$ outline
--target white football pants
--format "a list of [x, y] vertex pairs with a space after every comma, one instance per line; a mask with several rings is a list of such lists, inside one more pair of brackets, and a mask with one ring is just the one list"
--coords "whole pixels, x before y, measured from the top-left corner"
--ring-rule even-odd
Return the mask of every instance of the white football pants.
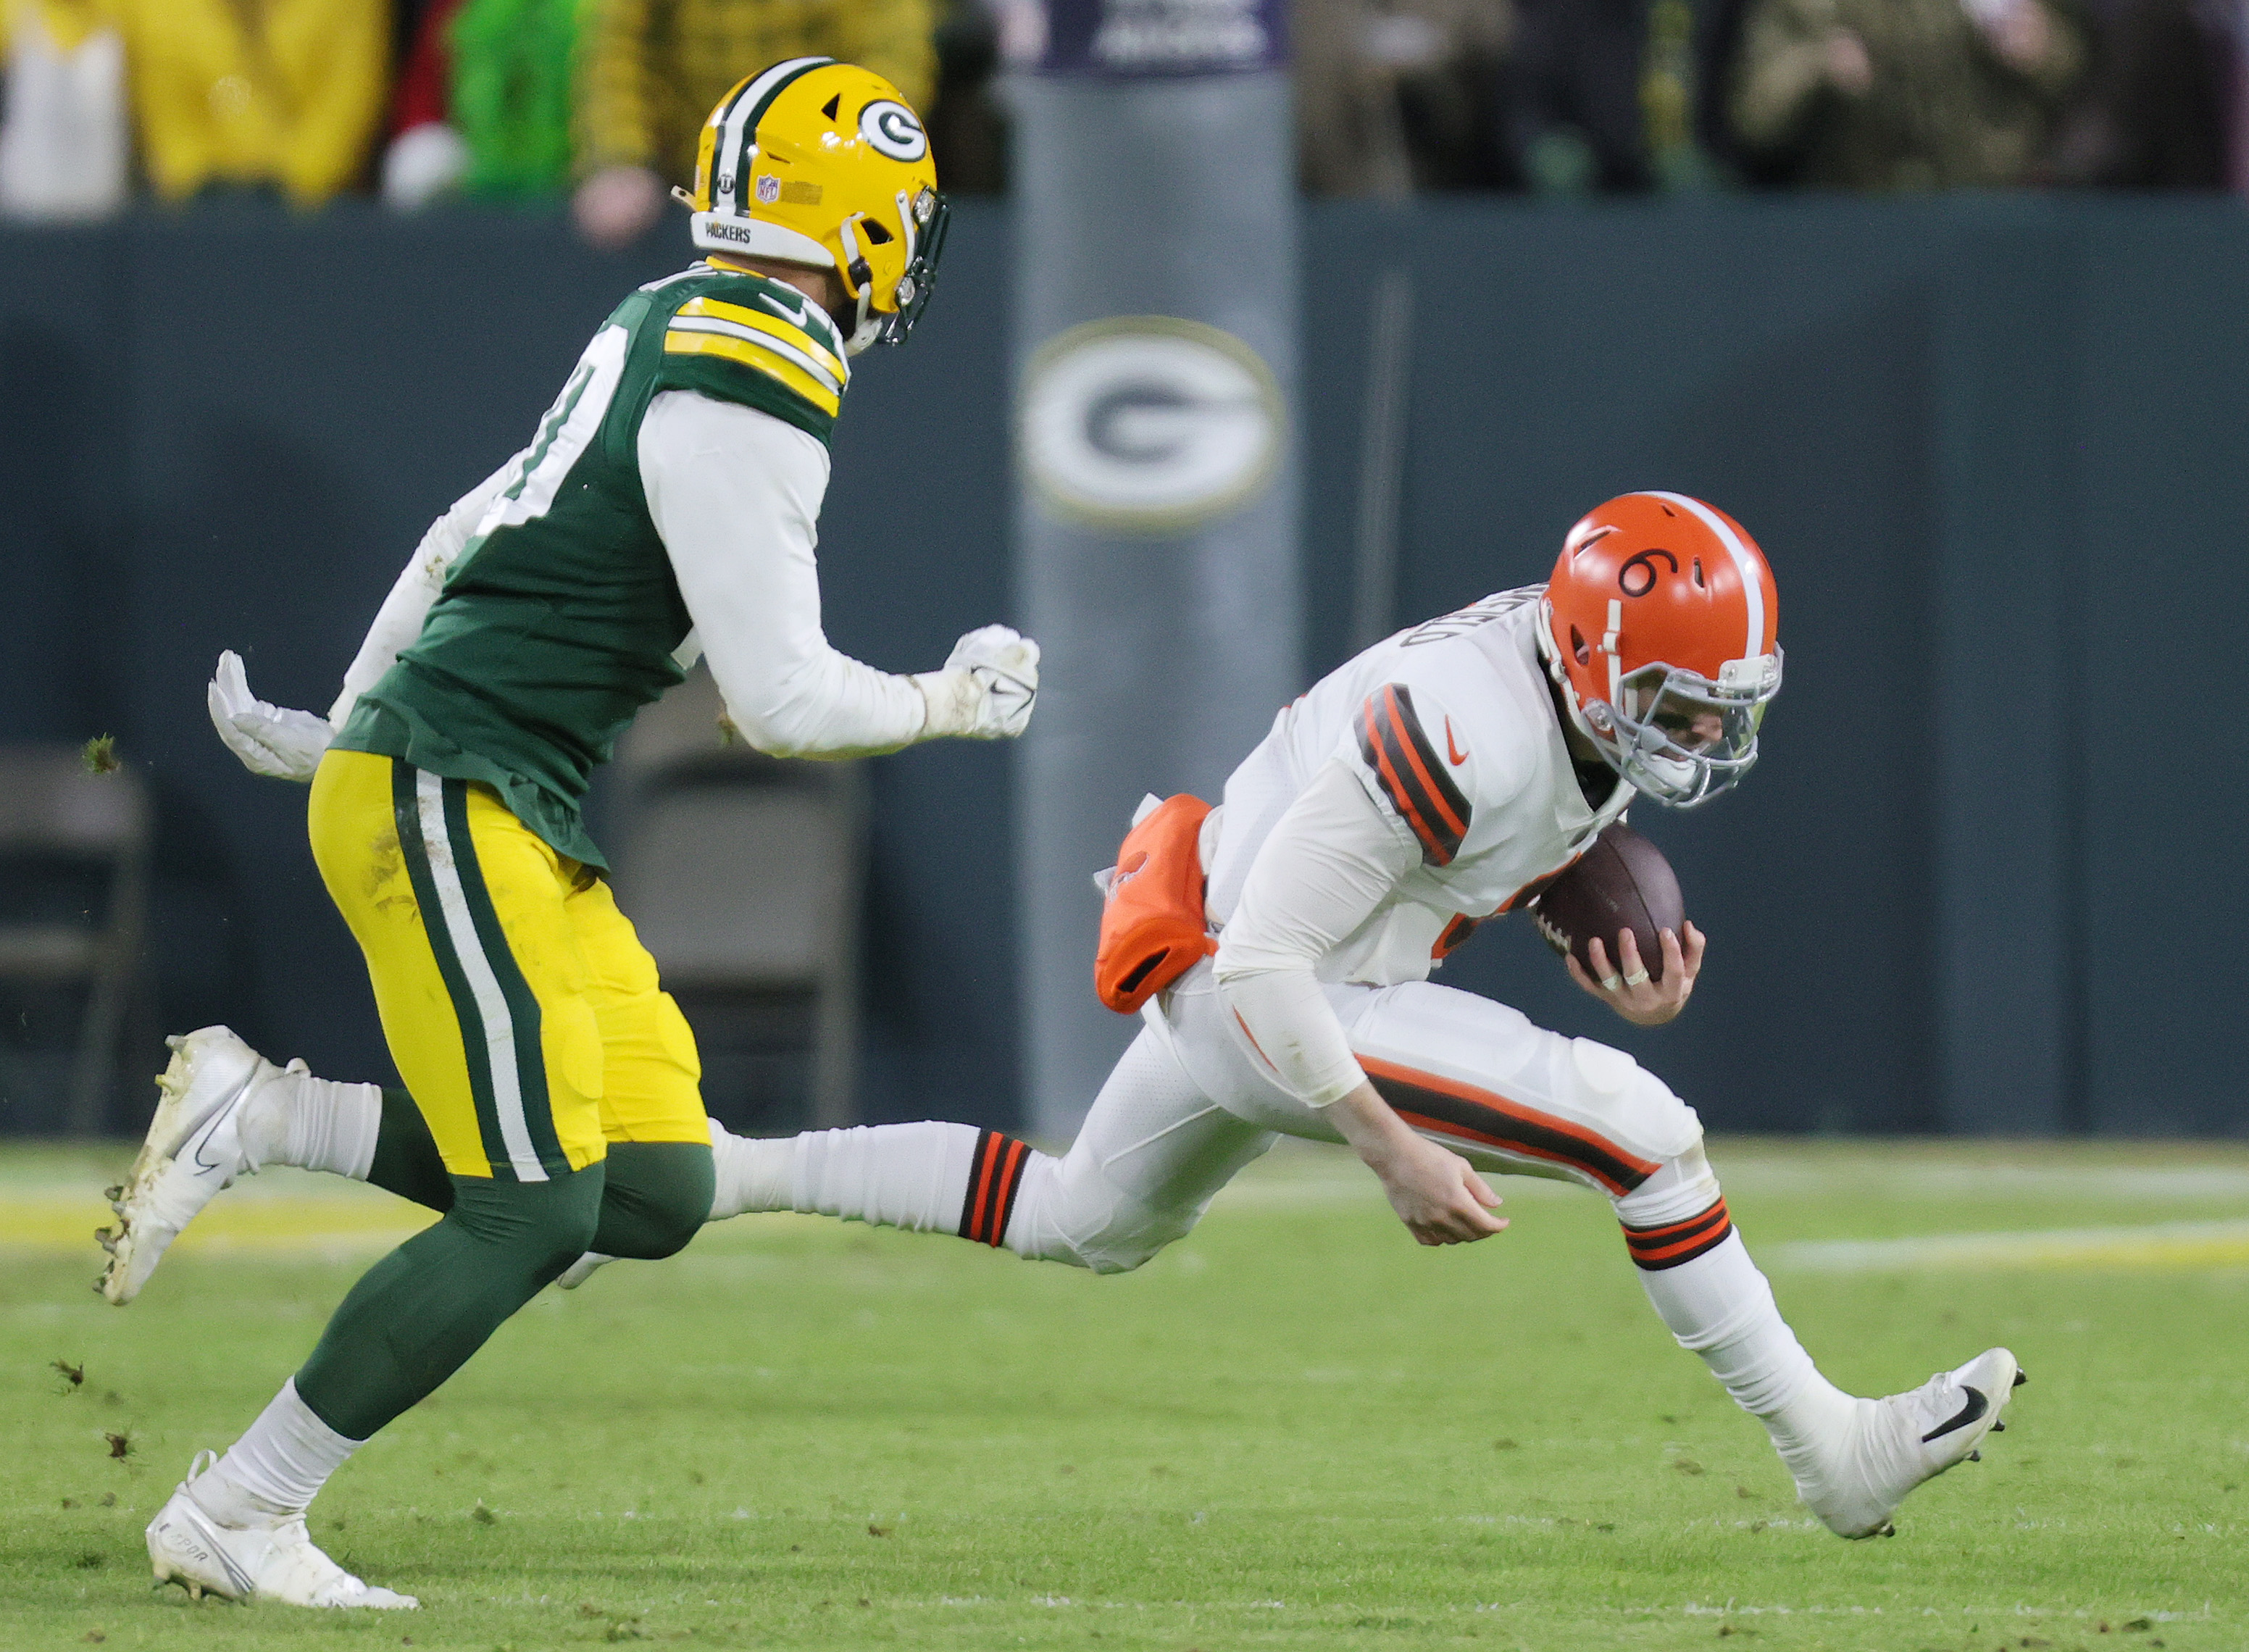
[[[1193, 1228], [1219, 1189], [1283, 1134], [1339, 1142], [1324, 1112], [1299, 1104], [1276, 1085], [1220, 1001], [1207, 960], [1169, 991], [1103, 1087], [1071, 1148], [1058, 1159], [973, 1126], [930, 1124], [810, 1133], [787, 1143], [738, 1144], [759, 1163], [738, 1177], [728, 1170], [737, 1143], [722, 1152], [720, 1215], [775, 1207], [960, 1235], [1024, 1255], [1111, 1273], [1134, 1269]], [[1478, 996], [1422, 982], [1385, 988], [1337, 986], [1327, 989], [1355, 1050], [1379, 1090], [1414, 1128], [1489, 1171], [1574, 1179], [1615, 1201], [1636, 1261], [1645, 1269], [1671, 1267], [1716, 1247], [1730, 1231], [1692, 1112], [1623, 1052], [1535, 1028], [1520, 1012]]]

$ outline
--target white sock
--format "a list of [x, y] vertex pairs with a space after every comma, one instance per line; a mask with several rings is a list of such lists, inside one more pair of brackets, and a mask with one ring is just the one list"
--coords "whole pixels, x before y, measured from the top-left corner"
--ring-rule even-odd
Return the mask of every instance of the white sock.
[[918, 1231], [960, 1233], [970, 1181], [981, 1141], [992, 1133], [965, 1124], [919, 1123], [804, 1133], [794, 1139], [789, 1208]]
[[710, 1220], [718, 1221], [745, 1214], [790, 1209], [797, 1138], [757, 1139], [734, 1136], [714, 1119], [708, 1121], [713, 1157], [714, 1194]]
[[1738, 1405], [1764, 1422], [1778, 1450], [1801, 1485], [1816, 1475], [1818, 1458], [1847, 1441], [1858, 1401], [1827, 1382], [1780, 1314], [1769, 1284], [1756, 1266], [1727, 1213], [1717, 1185], [1698, 1150], [1671, 1164], [1616, 1207], [1650, 1302], [1681, 1346], [1698, 1354]]
[[715, 1176], [712, 1221], [749, 1212], [790, 1210], [920, 1231], [944, 1232], [995, 1245], [1002, 1242], [1026, 1173], [1041, 1157], [1011, 1137], [964, 1124], [927, 1122], [808, 1132], [781, 1140], [736, 1138], [715, 1123], [711, 1125]]
[[254, 1165], [278, 1164], [339, 1174], [364, 1181], [371, 1167], [382, 1120], [382, 1092], [380, 1085], [322, 1080], [310, 1074], [300, 1061], [265, 1077], [247, 1102], [239, 1131]]
[[236, 1528], [279, 1524], [301, 1515], [323, 1485], [363, 1442], [349, 1440], [326, 1425], [297, 1394], [292, 1377], [241, 1438], [208, 1470], [190, 1481], [188, 1489], [197, 1504], [223, 1525]]

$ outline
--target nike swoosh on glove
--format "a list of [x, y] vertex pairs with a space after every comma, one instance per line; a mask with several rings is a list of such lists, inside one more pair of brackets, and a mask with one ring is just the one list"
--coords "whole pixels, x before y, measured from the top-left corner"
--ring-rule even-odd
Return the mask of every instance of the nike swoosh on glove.
[[207, 703], [213, 725], [224, 743], [252, 774], [309, 783], [334, 733], [327, 719], [305, 711], [280, 707], [256, 698], [250, 690], [242, 658], [231, 650], [223, 652], [207, 692]]
[[977, 739], [1014, 738], [1025, 730], [1036, 701], [1040, 651], [1037, 644], [1004, 625], [993, 624], [967, 634], [958, 641], [942, 671], [914, 677], [929, 706], [924, 738], [955, 735]]

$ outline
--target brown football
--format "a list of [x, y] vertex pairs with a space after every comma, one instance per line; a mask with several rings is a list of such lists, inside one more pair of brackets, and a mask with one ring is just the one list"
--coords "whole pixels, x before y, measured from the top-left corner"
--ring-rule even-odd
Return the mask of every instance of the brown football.
[[1643, 964], [1654, 979], [1661, 979], [1664, 964], [1658, 932], [1667, 927], [1677, 932], [1684, 920], [1683, 901], [1677, 878], [1659, 848], [1620, 821], [1605, 829], [1592, 846], [1538, 896], [1530, 907], [1540, 932], [1558, 953], [1572, 952], [1589, 972], [1593, 970], [1585, 943], [1599, 935], [1613, 964], [1617, 961], [1618, 936], [1626, 927], [1633, 930]]

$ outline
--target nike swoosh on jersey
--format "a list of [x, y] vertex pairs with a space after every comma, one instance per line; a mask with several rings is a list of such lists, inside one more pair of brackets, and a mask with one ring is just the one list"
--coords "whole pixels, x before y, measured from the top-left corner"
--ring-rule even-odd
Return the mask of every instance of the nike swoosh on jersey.
[[1977, 1388], [1964, 1386], [1964, 1391], [1967, 1397], [1960, 1412], [1948, 1421], [1922, 1437], [1922, 1443], [1929, 1443], [1943, 1436], [1975, 1422], [1987, 1411], [1989, 1403], [1985, 1395]]
[[1448, 717], [1445, 717], [1444, 721], [1447, 736], [1447, 750], [1448, 759], [1452, 766], [1458, 767], [1465, 762], [1468, 754], [1458, 749]]
[[808, 299], [799, 299], [793, 311], [770, 292], [760, 292], [757, 295], [760, 302], [774, 310], [776, 313], [808, 333], [813, 330]]

